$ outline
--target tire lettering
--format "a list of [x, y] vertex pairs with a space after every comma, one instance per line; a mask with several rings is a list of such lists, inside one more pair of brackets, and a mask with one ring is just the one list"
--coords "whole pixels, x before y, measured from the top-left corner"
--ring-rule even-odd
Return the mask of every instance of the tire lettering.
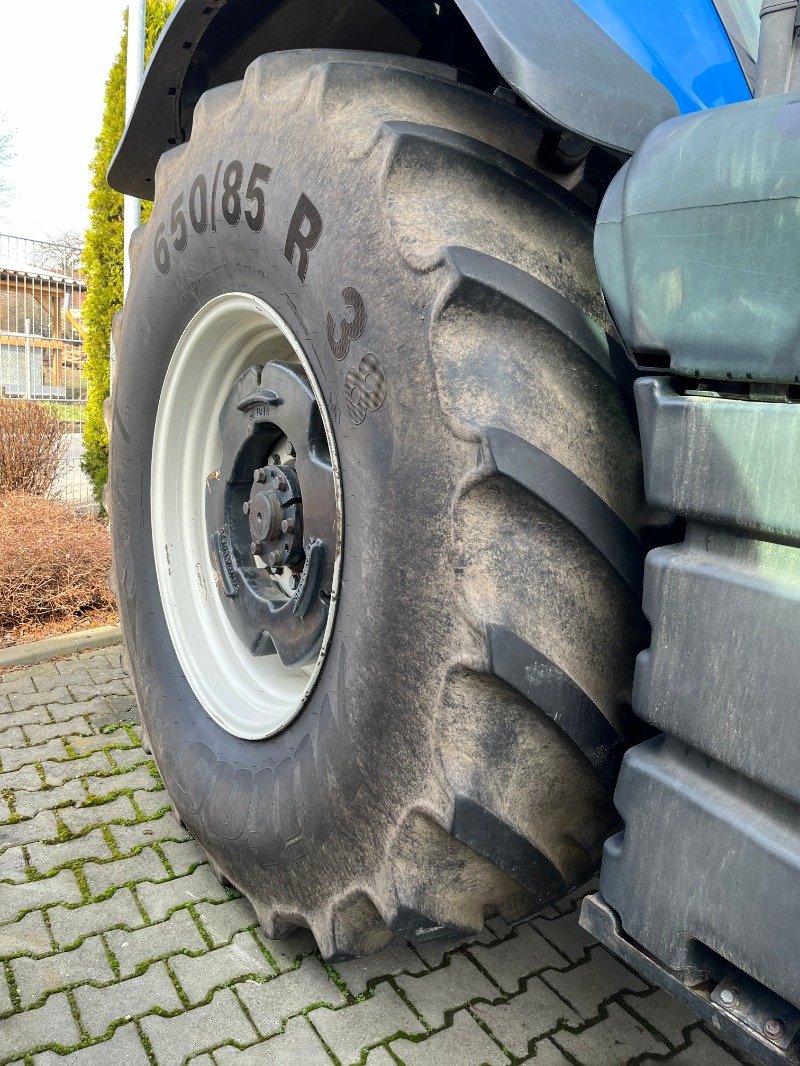
[[309, 254], [318, 242], [323, 230], [321, 215], [306, 194], [302, 192], [290, 222], [284, 252], [286, 260], [293, 265], [295, 251], [299, 252], [297, 271], [299, 280], [304, 283], [306, 278], [309, 262]]
[[338, 324], [329, 310], [327, 314], [326, 325], [327, 340], [332, 353], [337, 360], [344, 360], [349, 352], [351, 341], [361, 338], [366, 328], [367, 316], [365, 303], [360, 293], [353, 287], [347, 287], [342, 291], [341, 295], [345, 305], [352, 313], [352, 317], [342, 318]]
[[372, 354], [368, 353], [360, 361], [358, 367], [351, 367], [345, 378], [345, 394], [347, 409], [353, 423], [357, 425], [364, 421], [367, 414], [380, 408], [385, 400], [386, 390], [386, 379], [379, 360]]

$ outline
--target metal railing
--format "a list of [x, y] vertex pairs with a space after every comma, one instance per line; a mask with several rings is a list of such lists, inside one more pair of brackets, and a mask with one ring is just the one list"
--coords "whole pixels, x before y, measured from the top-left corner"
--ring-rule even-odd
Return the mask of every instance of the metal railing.
[[65, 453], [53, 489], [54, 494], [82, 509], [93, 506], [91, 487], [81, 468], [88, 383], [85, 374], [82, 313], [88, 287], [81, 266], [82, 247], [71, 237], [58, 242], [44, 242], [0, 234], [0, 396], [10, 399], [27, 400], [43, 404], [60, 420], [65, 437]]

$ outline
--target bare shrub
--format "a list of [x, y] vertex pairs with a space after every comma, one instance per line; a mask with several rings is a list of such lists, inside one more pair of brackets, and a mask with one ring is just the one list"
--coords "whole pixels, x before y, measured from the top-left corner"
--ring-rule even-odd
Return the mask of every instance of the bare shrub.
[[113, 599], [108, 587], [108, 574], [110, 566], [110, 544], [107, 528], [96, 518], [79, 516], [63, 505], [39, 495], [3, 492], [0, 496], [0, 631], [32, 623], [80, 615], [86, 611], [113, 607]]
[[67, 442], [60, 420], [43, 406], [32, 401], [0, 398], [0, 493], [23, 492], [44, 495], [51, 489], [60, 462], [65, 454]]

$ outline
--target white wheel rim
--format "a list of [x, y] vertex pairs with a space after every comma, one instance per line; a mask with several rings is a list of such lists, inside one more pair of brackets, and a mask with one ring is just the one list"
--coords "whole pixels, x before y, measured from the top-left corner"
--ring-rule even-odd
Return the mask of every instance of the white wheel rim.
[[[342, 499], [335, 439], [322, 395], [307, 359], [286, 323], [267, 303], [248, 294], [233, 293], [214, 298], [195, 315], [178, 342], [163, 383], [155, 423], [151, 471], [151, 518], [157, 582], [170, 636], [183, 673], [199, 702], [214, 721], [231, 734], [246, 739], [261, 739], [278, 733], [296, 717], [309, 698], [324, 663], [334, 622], [339, 585], [342, 528]], [[237, 637], [225, 613], [216, 588], [217, 576], [211, 560], [204, 514], [205, 478], [220, 467], [221, 441], [217, 420], [224, 400], [238, 377], [256, 362], [268, 363], [272, 358], [301, 364], [322, 416], [332, 463], [338, 523], [333, 588], [327, 623], [316, 662], [300, 668], [285, 668], [277, 655], [252, 656]]]

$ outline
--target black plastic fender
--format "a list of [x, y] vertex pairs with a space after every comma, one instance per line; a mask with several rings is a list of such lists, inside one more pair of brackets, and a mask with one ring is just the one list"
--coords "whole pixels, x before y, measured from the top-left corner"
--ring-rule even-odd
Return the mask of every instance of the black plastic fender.
[[152, 56], [137, 103], [108, 174], [111, 186], [127, 194], [153, 199], [155, 166], [164, 151], [189, 139], [194, 108], [200, 95], [207, 89], [241, 78], [250, 61], [267, 52], [300, 48], [342, 48], [384, 52], [444, 61], [474, 71], [476, 66], [499, 74], [523, 100], [556, 126], [626, 155], [632, 154], [652, 128], [678, 113], [672, 95], [613, 41], [573, 0], [360, 0], [179, 0]]

